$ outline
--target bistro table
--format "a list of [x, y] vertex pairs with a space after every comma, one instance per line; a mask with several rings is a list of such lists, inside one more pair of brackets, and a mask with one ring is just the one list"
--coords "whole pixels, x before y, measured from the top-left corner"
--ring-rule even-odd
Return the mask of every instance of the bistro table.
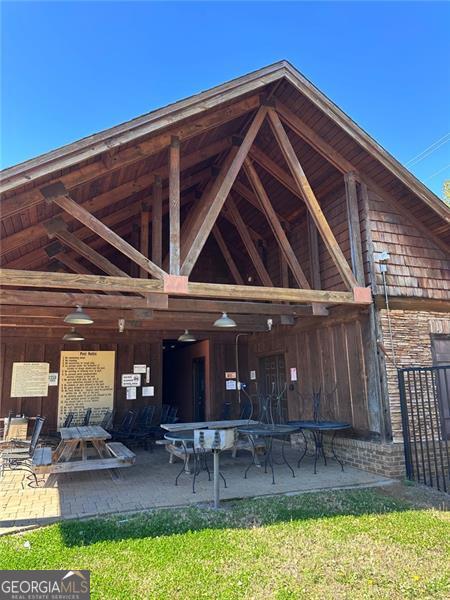
[[254, 438], [262, 438], [265, 443], [265, 451], [264, 470], [267, 474], [267, 464], [270, 467], [272, 475], [272, 484], [275, 484], [273, 453], [273, 442], [274, 438], [281, 437], [282, 444], [281, 451], [283, 462], [290, 470], [294, 478], [295, 472], [287, 460], [284, 451], [285, 437], [299, 430], [299, 427], [291, 424], [266, 424], [256, 423], [238, 427], [239, 433], [247, 436], [253, 447], [252, 457], [252, 461], [248, 466], [244, 474], [244, 478], [247, 478], [248, 472], [252, 466], [259, 466], [255, 460], [256, 452]]
[[[195, 493], [195, 485], [196, 479], [202, 468], [207, 472], [209, 481], [211, 481], [211, 477], [206, 458], [206, 450], [200, 451], [196, 451], [194, 441], [194, 430], [187, 430], [183, 431], [170, 432], [164, 435], [166, 440], [173, 444], [181, 444], [182, 448], [182, 453], [176, 455], [183, 458], [183, 465], [175, 480], [175, 484], [177, 487], [179, 477], [184, 473], [190, 474], [188, 462], [191, 454], [193, 457], [194, 466], [192, 488], [193, 493]], [[220, 474], [226, 487], [226, 480], [220, 472]]]
[[235, 420], [205, 421], [201, 422], [181, 423], [173, 423], [161, 424], [161, 428], [171, 432], [199, 429], [222, 429], [237, 428], [241, 426], [257, 424], [257, 421], [246, 419], [237, 419]]
[[334, 458], [341, 466], [342, 471], [344, 471], [343, 463], [336, 454], [334, 444], [334, 440], [337, 432], [350, 429], [351, 425], [350, 423], [334, 421], [295, 420], [287, 423], [294, 426], [302, 433], [305, 443], [305, 447], [303, 452], [298, 461], [297, 466], [299, 467], [307, 452], [308, 444], [304, 431], [310, 431], [314, 441], [314, 474], [317, 474], [317, 464], [318, 458], [322, 455], [325, 465], [327, 465], [327, 457], [324, 450], [323, 439], [324, 433], [332, 433], [331, 444], [331, 451]]

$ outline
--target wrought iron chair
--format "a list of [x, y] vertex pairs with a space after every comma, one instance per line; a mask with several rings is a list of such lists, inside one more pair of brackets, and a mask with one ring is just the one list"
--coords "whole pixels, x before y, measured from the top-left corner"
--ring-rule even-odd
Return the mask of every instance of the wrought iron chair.
[[9, 410], [8, 415], [3, 421], [3, 425], [0, 429], [0, 441], [4, 440], [6, 441], [8, 435], [9, 427], [11, 422], [11, 418], [12, 418], [14, 414], [14, 410]]
[[114, 411], [112, 410], [106, 410], [106, 411], [100, 423], [100, 427], [101, 427], [107, 431], [108, 431], [112, 428], [114, 416]]
[[73, 421], [74, 417], [74, 412], [69, 412], [67, 414], [63, 424], [63, 427], [70, 427]]
[[88, 408], [85, 413], [83, 418], [82, 425], [83, 426], [89, 426], [92, 410], [92, 408]]
[[25, 447], [25, 442], [17, 442], [17, 446], [3, 451], [0, 455], [1, 464], [0, 471], [0, 477], [3, 477], [5, 470], [23, 470], [28, 471], [35, 481], [36, 486], [38, 486], [38, 480], [32, 468], [32, 458], [37, 447], [43, 426], [46, 419], [43, 417], [38, 416], [36, 419], [31, 438]]
[[[248, 436], [238, 434], [236, 441], [232, 449], [232, 457], [236, 459], [238, 450], [243, 450], [253, 453], [255, 464], [259, 465], [259, 460], [255, 451], [265, 450], [265, 445], [263, 441], [258, 442], [258, 438], [254, 437], [253, 439], [253, 443], [249, 440]], [[244, 398], [241, 404], [241, 408], [240, 419], [244, 419], [250, 421], [252, 420], [254, 413], [254, 400], [256, 400], [255, 396], [250, 395], [243, 389]]]

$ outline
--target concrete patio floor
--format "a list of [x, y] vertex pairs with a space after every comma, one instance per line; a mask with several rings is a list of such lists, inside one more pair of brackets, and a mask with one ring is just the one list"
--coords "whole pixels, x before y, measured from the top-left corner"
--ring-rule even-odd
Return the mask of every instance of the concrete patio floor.
[[[120, 479], [112, 479], [109, 471], [82, 472], [59, 475], [57, 485], [51, 488], [39, 487], [29, 487], [25, 471], [7, 472], [0, 482], [0, 534], [11, 532], [24, 528], [40, 526], [63, 519], [88, 517], [164, 507], [185, 506], [212, 501], [213, 489], [205, 471], [201, 472], [196, 481], [196, 493], [192, 494], [192, 475], [181, 474], [177, 487], [173, 484], [182, 464], [178, 460], [173, 464], [168, 464], [169, 454], [161, 447], [157, 447], [153, 453], [137, 450], [136, 464], [129, 468], [120, 469]], [[313, 460], [306, 456], [299, 469], [295, 466], [300, 452], [294, 448], [287, 448], [286, 453], [287, 459], [294, 468], [295, 479], [285, 465], [275, 465], [275, 485], [273, 485], [270, 470], [265, 475], [264, 468], [251, 467], [247, 480], [242, 476], [251, 459], [249, 452], [240, 452], [235, 460], [228, 451], [220, 457], [221, 469], [227, 481], [227, 489], [221, 481], [221, 499], [228, 499], [339, 488], [385, 485], [392, 480], [347, 466], [343, 472], [338, 464], [331, 459], [326, 467], [321, 460], [318, 464], [317, 475], [313, 474]], [[209, 456], [210, 468], [212, 472], [212, 457]], [[275, 460], [279, 461], [278, 452]]]

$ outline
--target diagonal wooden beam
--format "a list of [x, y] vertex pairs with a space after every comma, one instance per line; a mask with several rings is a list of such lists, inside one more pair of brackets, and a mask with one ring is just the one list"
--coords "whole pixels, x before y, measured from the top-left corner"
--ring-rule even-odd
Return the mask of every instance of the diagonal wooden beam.
[[221, 251], [227, 265], [234, 280], [236, 284], [244, 285], [244, 281], [234, 260], [226, 243], [224, 239], [217, 223], [213, 226], [213, 234], [218, 245]]
[[326, 219], [297, 157], [278, 115], [273, 109], [269, 109], [268, 112], [270, 125], [272, 130], [290, 170], [302, 194], [319, 232], [347, 288], [351, 289], [359, 286], [334, 235]]
[[120, 252], [125, 255], [157, 279], [163, 279], [166, 274], [163, 270], [148, 259], [100, 221], [85, 209], [74, 201], [67, 192], [63, 184], [53, 184], [53, 185], [42, 188], [41, 193], [47, 201], [55, 203], [113, 246]]
[[[235, 181], [233, 187], [233, 191], [237, 192], [239, 195], [252, 205], [256, 209], [264, 214], [264, 211], [258, 199], [253, 191], [240, 181]], [[283, 217], [278, 213], [276, 213], [278, 219], [283, 225], [285, 229], [289, 231], [291, 227], [289, 221]]]
[[170, 264], [169, 269], [170, 274], [179, 275], [180, 271], [180, 143], [178, 138], [173, 137], [171, 141], [169, 152], [169, 260]]
[[237, 230], [257, 272], [259, 278], [264, 286], [274, 286], [254, 242], [249, 233], [248, 230], [234, 201], [230, 194], [228, 198], [226, 206], [229, 214], [232, 219]]
[[254, 191], [260, 202], [274, 236], [289, 266], [298, 285], [303, 288], [310, 289], [309, 283], [301, 267], [284, 230], [274, 210], [271, 202], [251, 161], [247, 158], [244, 163], [244, 169], [249, 181], [253, 187]]
[[312, 284], [314, 289], [322, 289], [321, 280], [320, 260], [319, 247], [319, 242], [317, 228], [310, 213], [308, 211], [307, 216], [308, 245], [309, 253], [309, 258], [311, 278]]
[[267, 114], [267, 108], [262, 105], [257, 112], [222, 182], [209, 207], [205, 218], [201, 223], [195, 225], [195, 237], [188, 249], [186, 257], [183, 262], [180, 274], [188, 276], [191, 272], [219, 214], [222, 208], [240, 169], [257, 134]]
[[354, 172], [356, 178], [360, 183], [364, 183], [394, 210], [401, 210], [404, 219], [426, 236], [432, 239], [435, 245], [444, 253], [446, 257], [450, 254], [450, 245], [445, 242], [424, 225], [421, 221], [410, 212], [406, 211], [399, 199], [376, 183], [373, 179], [359, 172], [357, 168], [337, 151], [319, 135], [302, 121], [299, 117], [279, 101], [276, 101], [276, 111], [293, 132], [303, 139], [337, 169], [344, 174], [348, 172]]
[[291, 175], [271, 159], [268, 155], [255, 145], [254, 144], [250, 151], [250, 157], [262, 167], [295, 196], [303, 200], [303, 197]]
[[[149, 237], [150, 215], [149, 205], [148, 201], [142, 203], [141, 207], [140, 220], [140, 233], [139, 237], [140, 251], [144, 257], [148, 257], [149, 253]], [[140, 276], [146, 278], [148, 277], [148, 273], [141, 266], [140, 271]]]
[[129, 275], [116, 266], [103, 256], [97, 252], [91, 247], [67, 230], [66, 223], [57, 217], [51, 221], [47, 222], [46, 227], [50, 239], [56, 238], [64, 245], [70, 248], [109, 275], [128, 277]]

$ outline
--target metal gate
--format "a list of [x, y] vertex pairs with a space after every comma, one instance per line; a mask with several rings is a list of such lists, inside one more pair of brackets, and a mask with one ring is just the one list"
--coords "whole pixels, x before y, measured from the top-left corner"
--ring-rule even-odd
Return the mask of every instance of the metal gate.
[[445, 492], [450, 493], [449, 450], [450, 426], [450, 364], [445, 366], [405, 368], [398, 370], [398, 374], [406, 467], [407, 477], [418, 482]]

